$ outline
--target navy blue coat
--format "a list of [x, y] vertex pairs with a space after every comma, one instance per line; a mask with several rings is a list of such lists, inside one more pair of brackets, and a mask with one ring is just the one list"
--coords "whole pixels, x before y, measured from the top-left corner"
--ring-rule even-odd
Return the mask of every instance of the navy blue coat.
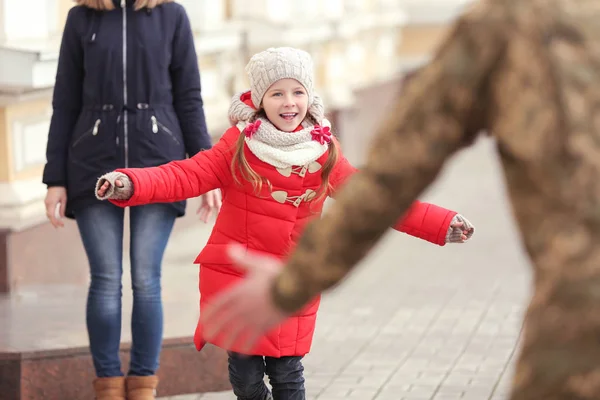
[[[212, 146], [206, 126], [201, 90], [198, 63], [188, 16], [182, 6], [176, 3], [165, 3], [154, 8], [134, 11], [132, 0], [126, 0], [126, 8], [121, 8], [119, 0], [114, 0], [116, 9], [108, 11], [99, 11], [80, 6], [73, 7], [68, 14], [61, 45], [52, 105], [53, 109], [47, 148], [47, 161], [42, 181], [49, 186], [66, 186], [68, 195], [66, 215], [72, 219], [77, 210], [95, 203], [94, 186], [99, 176], [116, 168], [155, 166], [187, 157]], [[172, 203], [180, 216], [184, 214], [185, 202]]]

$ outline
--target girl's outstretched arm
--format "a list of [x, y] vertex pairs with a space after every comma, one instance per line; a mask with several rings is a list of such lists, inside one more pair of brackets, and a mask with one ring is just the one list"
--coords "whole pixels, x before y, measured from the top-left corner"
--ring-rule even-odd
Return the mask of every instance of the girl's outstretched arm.
[[[408, 211], [392, 226], [397, 230], [438, 245], [443, 246], [448, 242], [459, 243], [471, 237], [474, 230], [473, 226], [463, 217], [456, 212], [436, 205], [416, 200], [412, 204]], [[344, 186], [344, 185], [358, 170], [350, 164], [340, 151], [340, 159], [332, 171], [331, 184], [332, 191], [330, 194], [333, 198], [335, 193]], [[334, 141], [335, 145], [339, 148], [339, 144]], [[469, 232], [463, 236], [463, 231]]]
[[[200, 152], [188, 159], [175, 161], [156, 167], [119, 169], [100, 178], [97, 185], [96, 194], [99, 199], [107, 199], [116, 205], [123, 207], [140, 205], [152, 203], [163, 203], [174, 202], [196, 197], [211, 190], [227, 186], [232, 180], [230, 166], [235, 144], [239, 131], [236, 127], [232, 127], [226, 132], [215, 146], [209, 150]], [[98, 192], [107, 180], [111, 188], [104, 193]], [[123, 189], [113, 184], [115, 178], [125, 182]], [[119, 173], [124, 174], [127, 178], [119, 178]]]

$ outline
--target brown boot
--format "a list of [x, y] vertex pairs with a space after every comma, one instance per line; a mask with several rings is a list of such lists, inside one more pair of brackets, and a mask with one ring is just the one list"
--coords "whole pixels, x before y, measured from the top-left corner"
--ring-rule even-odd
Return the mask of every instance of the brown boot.
[[126, 379], [127, 396], [127, 400], [155, 400], [156, 392], [156, 388], [158, 384], [158, 378], [155, 374], [154, 376], [128, 376]]
[[93, 385], [95, 393], [95, 400], [126, 400], [125, 383], [125, 377], [107, 377], [105, 378], [98, 378], [94, 380]]

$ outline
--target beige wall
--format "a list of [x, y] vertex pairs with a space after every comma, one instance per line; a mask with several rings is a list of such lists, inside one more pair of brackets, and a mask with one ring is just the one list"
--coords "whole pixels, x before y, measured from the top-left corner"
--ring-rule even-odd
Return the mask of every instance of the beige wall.
[[13, 133], [12, 131], [13, 123], [17, 121], [21, 121], [25, 123], [33, 118], [47, 118], [50, 103], [50, 99], [45, 99], [23, 102], [10, 105], [3, 109], [0, 109], [0, 182], [6, 182], [39, 178], [43, 170], [43, 164], [37, 164], [26, 167], [18, 172], [14, 170], [13, 156], [12, 151], [13, 147], [12, 138]]
[[233, 0], [225, 0], [224, 2], [225, 14], [224, 12], [225, 19], [231, 19], [233, 15]]
[[10, 180], [11, 176], [9, 168], [12, 163], [11, 153], [9, 150], [11, 147], [11, 143], [10, 145], [6, 116], [6, 109], [0, 107], [0, 182], [6, 182]]
[[69, 10], [74, 4], [74, 0], [59, 0], [58, 6], [58, 10], [57, 14], [58, 20], [57, 26], [59, 27], [63, 27], [66, 20], [66, 17]]

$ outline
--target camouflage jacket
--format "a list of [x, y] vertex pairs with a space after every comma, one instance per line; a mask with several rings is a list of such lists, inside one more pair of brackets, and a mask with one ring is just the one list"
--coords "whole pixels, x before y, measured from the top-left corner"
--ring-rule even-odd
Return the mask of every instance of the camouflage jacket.
[[321, 219], [310, 224], [273, 288], [274, 301], [282, 309], [293, 312], [315, 295], [339, 282], [373, 246], [388, 228], [435, 178], [448, 158], [461, 148], [470, 144], [479, 132], [486, 131], [495, 137], [515, 215], [534, 269], [535, 291], [525, 319], [523, 345], [514, 380], [513, 400], [600, 399], [600, 0], [489, 0], [479, 2], [459, 19], [431, 62], [411, 78], [375, 138], [365, 165], [338, 195], [336, 205]]

